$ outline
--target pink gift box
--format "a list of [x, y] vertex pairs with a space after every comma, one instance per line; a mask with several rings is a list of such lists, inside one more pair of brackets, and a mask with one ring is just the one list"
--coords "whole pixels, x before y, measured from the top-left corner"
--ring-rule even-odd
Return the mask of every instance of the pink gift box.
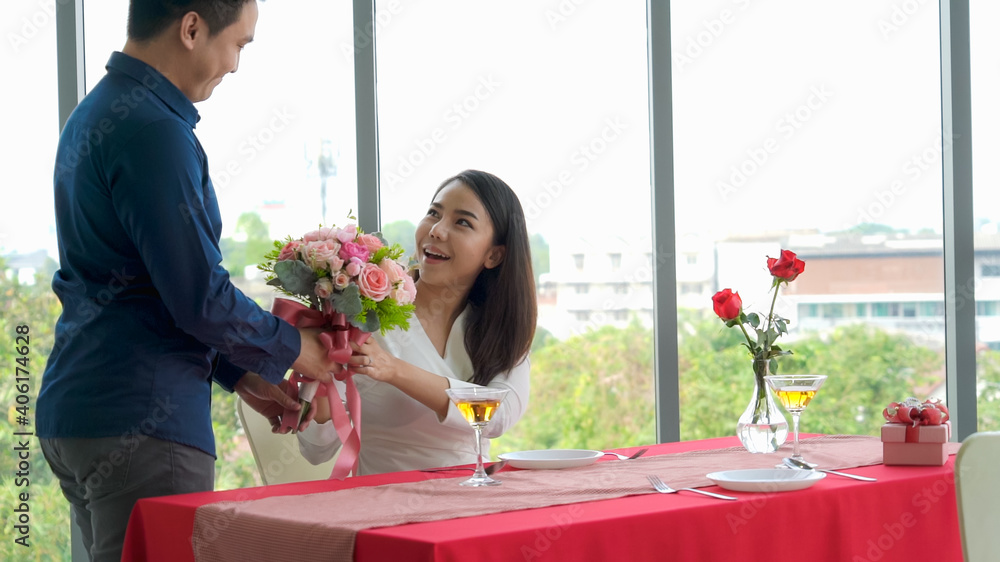
[[881, 439], [883, 443], [883, 464], [888, 465], [912, 465], [943, 466], [947, 461], [948, 455], [945, 449], [945, 444], [950, 438], [950, 422], [946, 422], [940, 425], [925, 425], [913, 426], [908, 424], [892, 423], [884, 424], [881, 429]]

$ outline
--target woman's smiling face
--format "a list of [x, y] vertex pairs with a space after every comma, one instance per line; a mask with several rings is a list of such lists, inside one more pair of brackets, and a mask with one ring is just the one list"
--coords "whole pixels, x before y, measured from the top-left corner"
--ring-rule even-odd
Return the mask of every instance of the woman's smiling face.
[[461, 287], [470, 287], [483, 268], [492, 268], [499, 264], [503, 256], [503, 246], [494, 245], [494, 227], [485, 207], [473, 191], [459, 180], [454, 180], [443, 187], [435, 196], [426, 214], [417, 226], [415, 235], [420, 271], [420, 282], [436, 285], [451, 285]]

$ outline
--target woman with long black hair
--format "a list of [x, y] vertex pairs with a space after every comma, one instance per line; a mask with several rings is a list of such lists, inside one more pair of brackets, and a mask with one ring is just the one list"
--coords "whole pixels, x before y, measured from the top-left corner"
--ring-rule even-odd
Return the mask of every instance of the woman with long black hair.
[[[529, 392], [529, 351], [536, 323], [537, 307], [529, 244], [523, 211], [517, 196], [503, 180], [489, 173], [469, 169], [441, 183], [415, 233], [418, 268], [414, 275], [416, 287], [415, 314], [408, 331], [396, 329], [383, 336], [376, 334], [356, 349], [351, 361], [361, 399], [362, 425], [359, 475], [475, 463], [476, 453], [472, 429], [444, 392], [449, 388], [476, 386], [507, 388], [508, 394], [484, 432], [486, 438], [496, 438], [515, 424], [527, 408]], [[341, 445], [330, 420], [328, 399], [317, 397], [315, 423], [297, 433], [303, 456], [317, 464], [331, 459]], [[488, 443], [484, 443], [484, 455], [488, 455]]]

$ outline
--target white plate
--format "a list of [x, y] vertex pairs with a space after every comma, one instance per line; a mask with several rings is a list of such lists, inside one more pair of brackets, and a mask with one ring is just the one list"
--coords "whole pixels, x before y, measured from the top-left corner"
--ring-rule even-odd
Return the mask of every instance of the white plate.
[[750, 492], [776, 492], [797, 490], [808, 488], [823, 478], [827, 475], [821, 472], [789, 469], [745, 469], [716, 472], [707, 474], [708, 478], [718, 485], [728, 490]]
[[588, 465], [595, 462], [604, 455], [603, 451], [571, 449], [554, 449], [550, 450], [534, 450], [506, 453], [498, 455], [499, 459], [507, 460], [509, 465], [516, 468], [529, 469], [555, 469], [568, 468]]

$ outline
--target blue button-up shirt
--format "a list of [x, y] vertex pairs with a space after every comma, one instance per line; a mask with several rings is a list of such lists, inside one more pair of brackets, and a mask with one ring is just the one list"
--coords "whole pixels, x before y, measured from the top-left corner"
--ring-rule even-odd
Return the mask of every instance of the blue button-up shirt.
[[118, 51], [108, 61], [107, 74], [73, 111], [60, 137], [54, 173], [55, 203], [60, 265], [51, 285], [63, 304], [37, 402], [37, 434], [42, 437], [96, 438], [143, 434], [196, 447], [213, 455], [215, 450], [210, 414], [211, 379], [230, 390], [248, 369], [276, 384], [299, 354], [300, 338], [296, 328], [264, 311], [232, 285], [220, 259], [221, 219], [205, 153], [193, 130], [200, 116], [186, 96], [157, 70]]

